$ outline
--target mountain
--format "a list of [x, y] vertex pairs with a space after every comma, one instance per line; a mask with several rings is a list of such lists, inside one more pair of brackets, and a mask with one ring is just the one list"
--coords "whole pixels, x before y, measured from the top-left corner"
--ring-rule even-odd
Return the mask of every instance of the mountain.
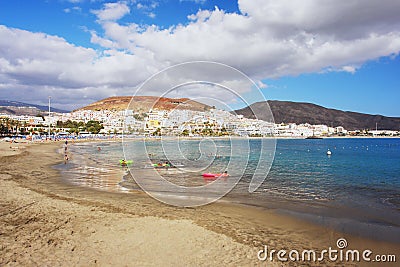
[[[377, 122], [378, 129], [391, 130], [400, 130], [400, 118], [396, 117], [387, 117], [379, 115], [372, 115], [354, 112], [326, 108], [321, 106], [309, 103], [303, 103], [284, 101], [276, 101], [268, 100], [267, 102], [273, 114], [275, 123], [297, 123], [295, 124], [307, 123], [315, 125], [322, 124], [335, 127], [342, 126], [348, 130], [360, 130], [367, 129], [374, 130]], [[254, 113], [257, 114], [258, 119], [270, 121], [265, 102], [258, 102], [244, 108], [234, 111], [236, 114], [240, 114], [247, 118], [254, 118]]]
[[118, 96], [114, 97], [111, 97], [98, 101], [77, 110], [124, 110], [128, 108], [134, 110], [138, 112], [147, 112], [151, 109], [157, 108], [162, 110], [183, 109], [191, 110], [196, 111], [202, 111], [209, 110], [211, 107], [202, 103], [186, 98], [170, 98], [151, 96]]
[[[0, 100], [0, 113], [4, 113], [12, 115], [29, 115], [34, 116], [40, 113], [44, 113], [48, 112], [48, 106], [44, 106], [40, 105], [30, 104], [16, 101]], [[65, 113], [70, 112], [65, 110], [55, 108], [51, 108], [51, 111], [54, 112], [61, 113]]]

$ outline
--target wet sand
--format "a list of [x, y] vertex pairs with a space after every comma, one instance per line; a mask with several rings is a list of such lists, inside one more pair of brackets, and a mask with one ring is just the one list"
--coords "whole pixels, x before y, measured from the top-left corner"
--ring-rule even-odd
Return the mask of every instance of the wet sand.
[[[271, 249], [298, 249], [314, 249], [318, 251], [331, 247], [336, 250], [336, 239], [343, 237], [347, 239], [349, 249], [370, 249], [376, 254], [395, 254], [400, 261], [400, 245], [375, 241], [359, 237], [347, 235], [291, 217], [278, 214], [275, 210], [268, 210], [220, 202], [197, 208], [179, 208], [166, 205], [155, 200], [140, 192], [125, 194], [100, 191], [71, 185], [63, 181], [58, 171], [51, 167], [63, 161], [63, 155], [55, 153], [62, 146], [62, 142], [56, 143], [24, 145], [12, 152], [9, 143], [0, 143], [0, 266], [6, 265], [17, 266], [25, 265], [96, 266], [120, 265], [127, 266], [243, 266], [272, 265], [269, 261], [262, 262], [257, 259], [257, 253], [265, 244]], [[387, 263], [360, 263], [326, 262], [273, 263], [277, 266], [391, 266]]]

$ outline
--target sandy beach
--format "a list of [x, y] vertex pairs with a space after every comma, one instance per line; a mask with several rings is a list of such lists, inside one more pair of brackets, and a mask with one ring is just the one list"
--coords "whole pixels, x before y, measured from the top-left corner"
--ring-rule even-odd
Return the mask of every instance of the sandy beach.
[[329, 247], [336, 248], [336, 241], [340, 238], [346, 238], [350, 248], [359, 250], [370, 249], [375, 254], [394, 254], [400, 259], [400, 245], [366, 239], [361, 237], [347, 235], [291, 217], [278, 214], [275, 210], [266, 210], [220, 202], [197, 208], [177, 208], [160, 203], [143, 193], [133, 193], [125, 194], [99, 191], [67, 184], [52, 166], [63, 161], [63, 156], [55, 152], [62, 147], [62, 143], [30, 144], [12, 144], [2, 142], [0, 146], [0, 266], [155, 266], [336, 266], [397, 266], [394, 263], [338, 262], [280, 262], [260, 261], [257, 257], [258, 252], [266, 245], [272, 249], [302, 250], [313, 249], [320, 251]]

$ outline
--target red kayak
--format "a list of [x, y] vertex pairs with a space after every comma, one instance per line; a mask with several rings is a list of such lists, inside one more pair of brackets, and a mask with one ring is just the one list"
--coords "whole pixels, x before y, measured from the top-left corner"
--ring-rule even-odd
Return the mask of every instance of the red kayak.
[[207, 178], [211, 179], [209, 178], [213, 179], [211, 178], [226, 177], [230, 175], [226, 173], [203, 173], [202, 176], [207, 179]]

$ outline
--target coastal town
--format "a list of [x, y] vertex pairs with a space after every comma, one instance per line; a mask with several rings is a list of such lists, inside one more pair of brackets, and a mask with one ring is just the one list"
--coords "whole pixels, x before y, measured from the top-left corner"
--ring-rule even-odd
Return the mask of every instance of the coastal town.
[[13, 115], [0, 113], [1, 126], [0, 130], [2, 135], [20, 135], [38, 139], [72, 136], [76, 137], [121, 135], [144, 136], [185, 136], [189, 137], [210, 136], [222, 136], [263, 137], [287, 137], [300, 138], [340, 136], [400, 136], [400, 131], [371, 129], [360, 129], [350, 131], [341, 126], [314, 125], [307, 123], [299, 124], [287, 122], [271, 122], [255, 119], [251, 119], [227, 111], [214, 108], [203, 111], [180, 109], [174, 109], [170, 110], [154, 108], [146, 112], [131, 109], [121, 110], [106, 109], [102, 110], [78, 110], [68, 113], [44, 112], [35, 116], [29, 115]]

